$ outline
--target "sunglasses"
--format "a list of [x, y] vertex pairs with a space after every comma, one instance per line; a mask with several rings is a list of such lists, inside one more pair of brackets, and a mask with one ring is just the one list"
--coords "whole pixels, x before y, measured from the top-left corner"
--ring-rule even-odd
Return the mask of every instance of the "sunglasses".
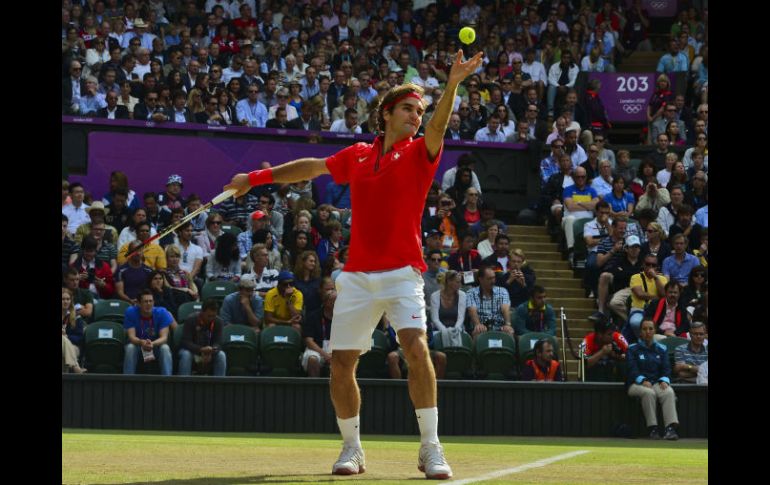
[[222, 223], [222, 221], [212, 221], [211, 220], [210, 225], [221, 225]]
[[435, 262], [440, 262], [443, 260], [440, 258], [430, 258], [430, 261]]

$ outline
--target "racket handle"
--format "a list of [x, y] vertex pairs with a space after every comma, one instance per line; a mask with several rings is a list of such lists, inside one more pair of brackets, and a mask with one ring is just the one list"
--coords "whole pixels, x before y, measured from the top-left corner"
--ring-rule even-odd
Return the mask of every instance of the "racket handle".
[[212, 200], [212, 205], [216, 205], [224, 201], [234, 195], [237, 191], [234, 189], [230, 189], [220, 194]]

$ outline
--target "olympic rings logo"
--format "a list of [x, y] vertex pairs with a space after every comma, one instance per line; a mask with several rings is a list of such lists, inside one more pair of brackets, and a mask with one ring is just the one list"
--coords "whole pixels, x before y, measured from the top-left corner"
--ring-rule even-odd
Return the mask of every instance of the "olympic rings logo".
[[653, 9], [656, 10], [660, 10], [664, 9], [668, 7], [668, 2], [664, 0], [660, 0], [658, 1], [653, 1], [649, 2], [649, 6]]
[[642, 105], [640, 104], [624, 104], [622, 107], [623, 111], [628, 114], [636, 114], [640, 113], [642, 109]]

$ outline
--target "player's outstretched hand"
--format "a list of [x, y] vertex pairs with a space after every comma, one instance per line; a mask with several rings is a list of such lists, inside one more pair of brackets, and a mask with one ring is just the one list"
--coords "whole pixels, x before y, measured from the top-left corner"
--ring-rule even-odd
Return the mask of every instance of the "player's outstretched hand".
[[467, 77], [472, 74], [481, 66], [483, 58], [483, 52], [479, 52], [467, 61], [463, 62], [463, 53], [462, 49], [459, 49], [456, 55], [455, 61], [452, 66], [449, 76], [448, 82], [450, 83], [454, 82], [459, 84], [461, 82]]
[[244, 173], [234, 175], [229, 185], [224, 186], [223, 191], [234, 189], [237, 191], [233, 196], [235, 198], [240, 197], [244, 195], [250, 190], [251, 186], [249, 182], [249, 178], [248, 174]]

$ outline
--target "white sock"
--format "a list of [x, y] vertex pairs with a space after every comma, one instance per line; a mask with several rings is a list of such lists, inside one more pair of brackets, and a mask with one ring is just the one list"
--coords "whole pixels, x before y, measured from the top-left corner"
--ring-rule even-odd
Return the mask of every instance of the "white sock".
[[360, 447], [361, 446], [360, 437], [360, 416], [356, 416], [346, 419], [336, 418], [344, 443], [347, 444]]
[[421, 444], [425, 444], [432, 443], [436, 444], [440, 442], [437, 435], [438, 417], [438, 410], [436, 406], [431, 408], [424, 408], [415, 410], [416, 415], [421, 435]]

